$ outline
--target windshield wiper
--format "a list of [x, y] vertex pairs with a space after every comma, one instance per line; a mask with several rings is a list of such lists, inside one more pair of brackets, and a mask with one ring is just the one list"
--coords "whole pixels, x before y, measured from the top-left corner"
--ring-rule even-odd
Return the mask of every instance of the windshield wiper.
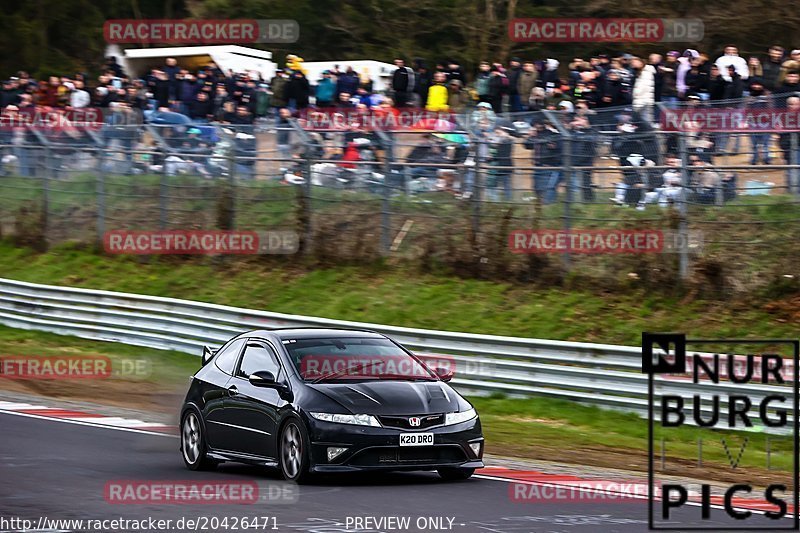
[[385, 362], [367, 361], [352, 369], [348, 367], [344, 368], [344, 369], [321, 376], [312, 381], [313, 384], [315, 384], [325, 380], [334, 379], [343, 375], [348, 374], [352, 371], [360, 372], [370, 365], [381, 364], [382, 366]]

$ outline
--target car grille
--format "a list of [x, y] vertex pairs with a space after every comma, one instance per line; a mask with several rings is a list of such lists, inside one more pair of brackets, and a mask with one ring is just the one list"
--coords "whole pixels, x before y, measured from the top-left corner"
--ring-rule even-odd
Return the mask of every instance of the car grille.
[[450, 464], [466, 462], [467, 458], [462, 449], [457, 446], [429, 446], [427, 447], [379, 447], [366, 449], [355, 456], [348, 463], [354, 466], [384, 466], [410, 464]]
[[384, 427], [388, 427], [409, 430], [419, 430], [442, 425], [446, 416], [442, 413], [437, 415], [420, 415], [420, 426], [411, 426], [409, 422], [410, 416], [378, 416], [379, 420]]

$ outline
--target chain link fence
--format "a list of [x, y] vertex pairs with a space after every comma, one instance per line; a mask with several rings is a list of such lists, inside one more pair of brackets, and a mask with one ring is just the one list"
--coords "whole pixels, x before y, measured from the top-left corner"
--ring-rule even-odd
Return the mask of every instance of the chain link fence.
[[[469, 276], [511, 279], [549, 284], [584, 276], [618, 286], [638, 283], [650, 287], [691, 283], [695, 289], [721, 294], [795, 284], [796, 248], [800, 131], [667, 131], [642, 118], [648, 114], [625, 108], [592, 111], [581, 107], [567, 111], [550, 110], [497, 116], [482, 109], [396, 132], [350, 124], [338, 129], [312, 128], [306, 119], [274, 119], [253, 125], [209, 124], [108, 124], [98, 129], [41, 130], [29, 127], [0, 130], [0, 229], [3, 235], [40, 247], [68, 241], [101, 244], [106, 231], [191, 229], [292, 230], [300, 235], [301, 253], [323, 264], [372, 262], [383, 257]], [[683, 242], [669, 253], [641, 254], [575, 253], [572, 248], [545, 254], [513, 249], [511, 235], [518, 230], [600, 231], [620, 229], [666, 231]], [[752, 105], [748, 102], [727, 102], [733, 108]], [[669, 110], [655, 107], [655, 116]]]

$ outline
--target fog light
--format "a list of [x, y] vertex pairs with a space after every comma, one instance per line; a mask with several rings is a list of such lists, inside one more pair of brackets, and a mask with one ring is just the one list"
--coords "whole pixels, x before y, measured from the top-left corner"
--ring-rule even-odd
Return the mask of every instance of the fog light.
[[469, 445], [471, 449], [476, 457], [480, 458], [481, 442], [476, 442], [474, 443], [470, 443]]
[[348, 449], [344, 447], [327, 447], [327, 458], [329, 462], [333, 460]]

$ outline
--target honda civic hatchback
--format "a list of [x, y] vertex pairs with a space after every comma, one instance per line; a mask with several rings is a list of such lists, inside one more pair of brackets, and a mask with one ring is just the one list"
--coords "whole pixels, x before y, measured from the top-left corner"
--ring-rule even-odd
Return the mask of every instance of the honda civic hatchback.
[[279, 468], [285, 479], [303, 483], [313, 474], [375, 470], [436, 470], [444, 480], [468, 479], [482, 464], [484, 440], [477, 411], [448, 384], [453, 371], [445, 367], [430, 368], [418, 357], [384, 335], [368, 331], [315, 328], [252, 330], [234, 337], [215, 352], [204, 347], [203, 366], [193, 377], [180, 414], [181, 441], [180, 450], [186, 465], [190, 470], [209, 469], [226, 460]]

